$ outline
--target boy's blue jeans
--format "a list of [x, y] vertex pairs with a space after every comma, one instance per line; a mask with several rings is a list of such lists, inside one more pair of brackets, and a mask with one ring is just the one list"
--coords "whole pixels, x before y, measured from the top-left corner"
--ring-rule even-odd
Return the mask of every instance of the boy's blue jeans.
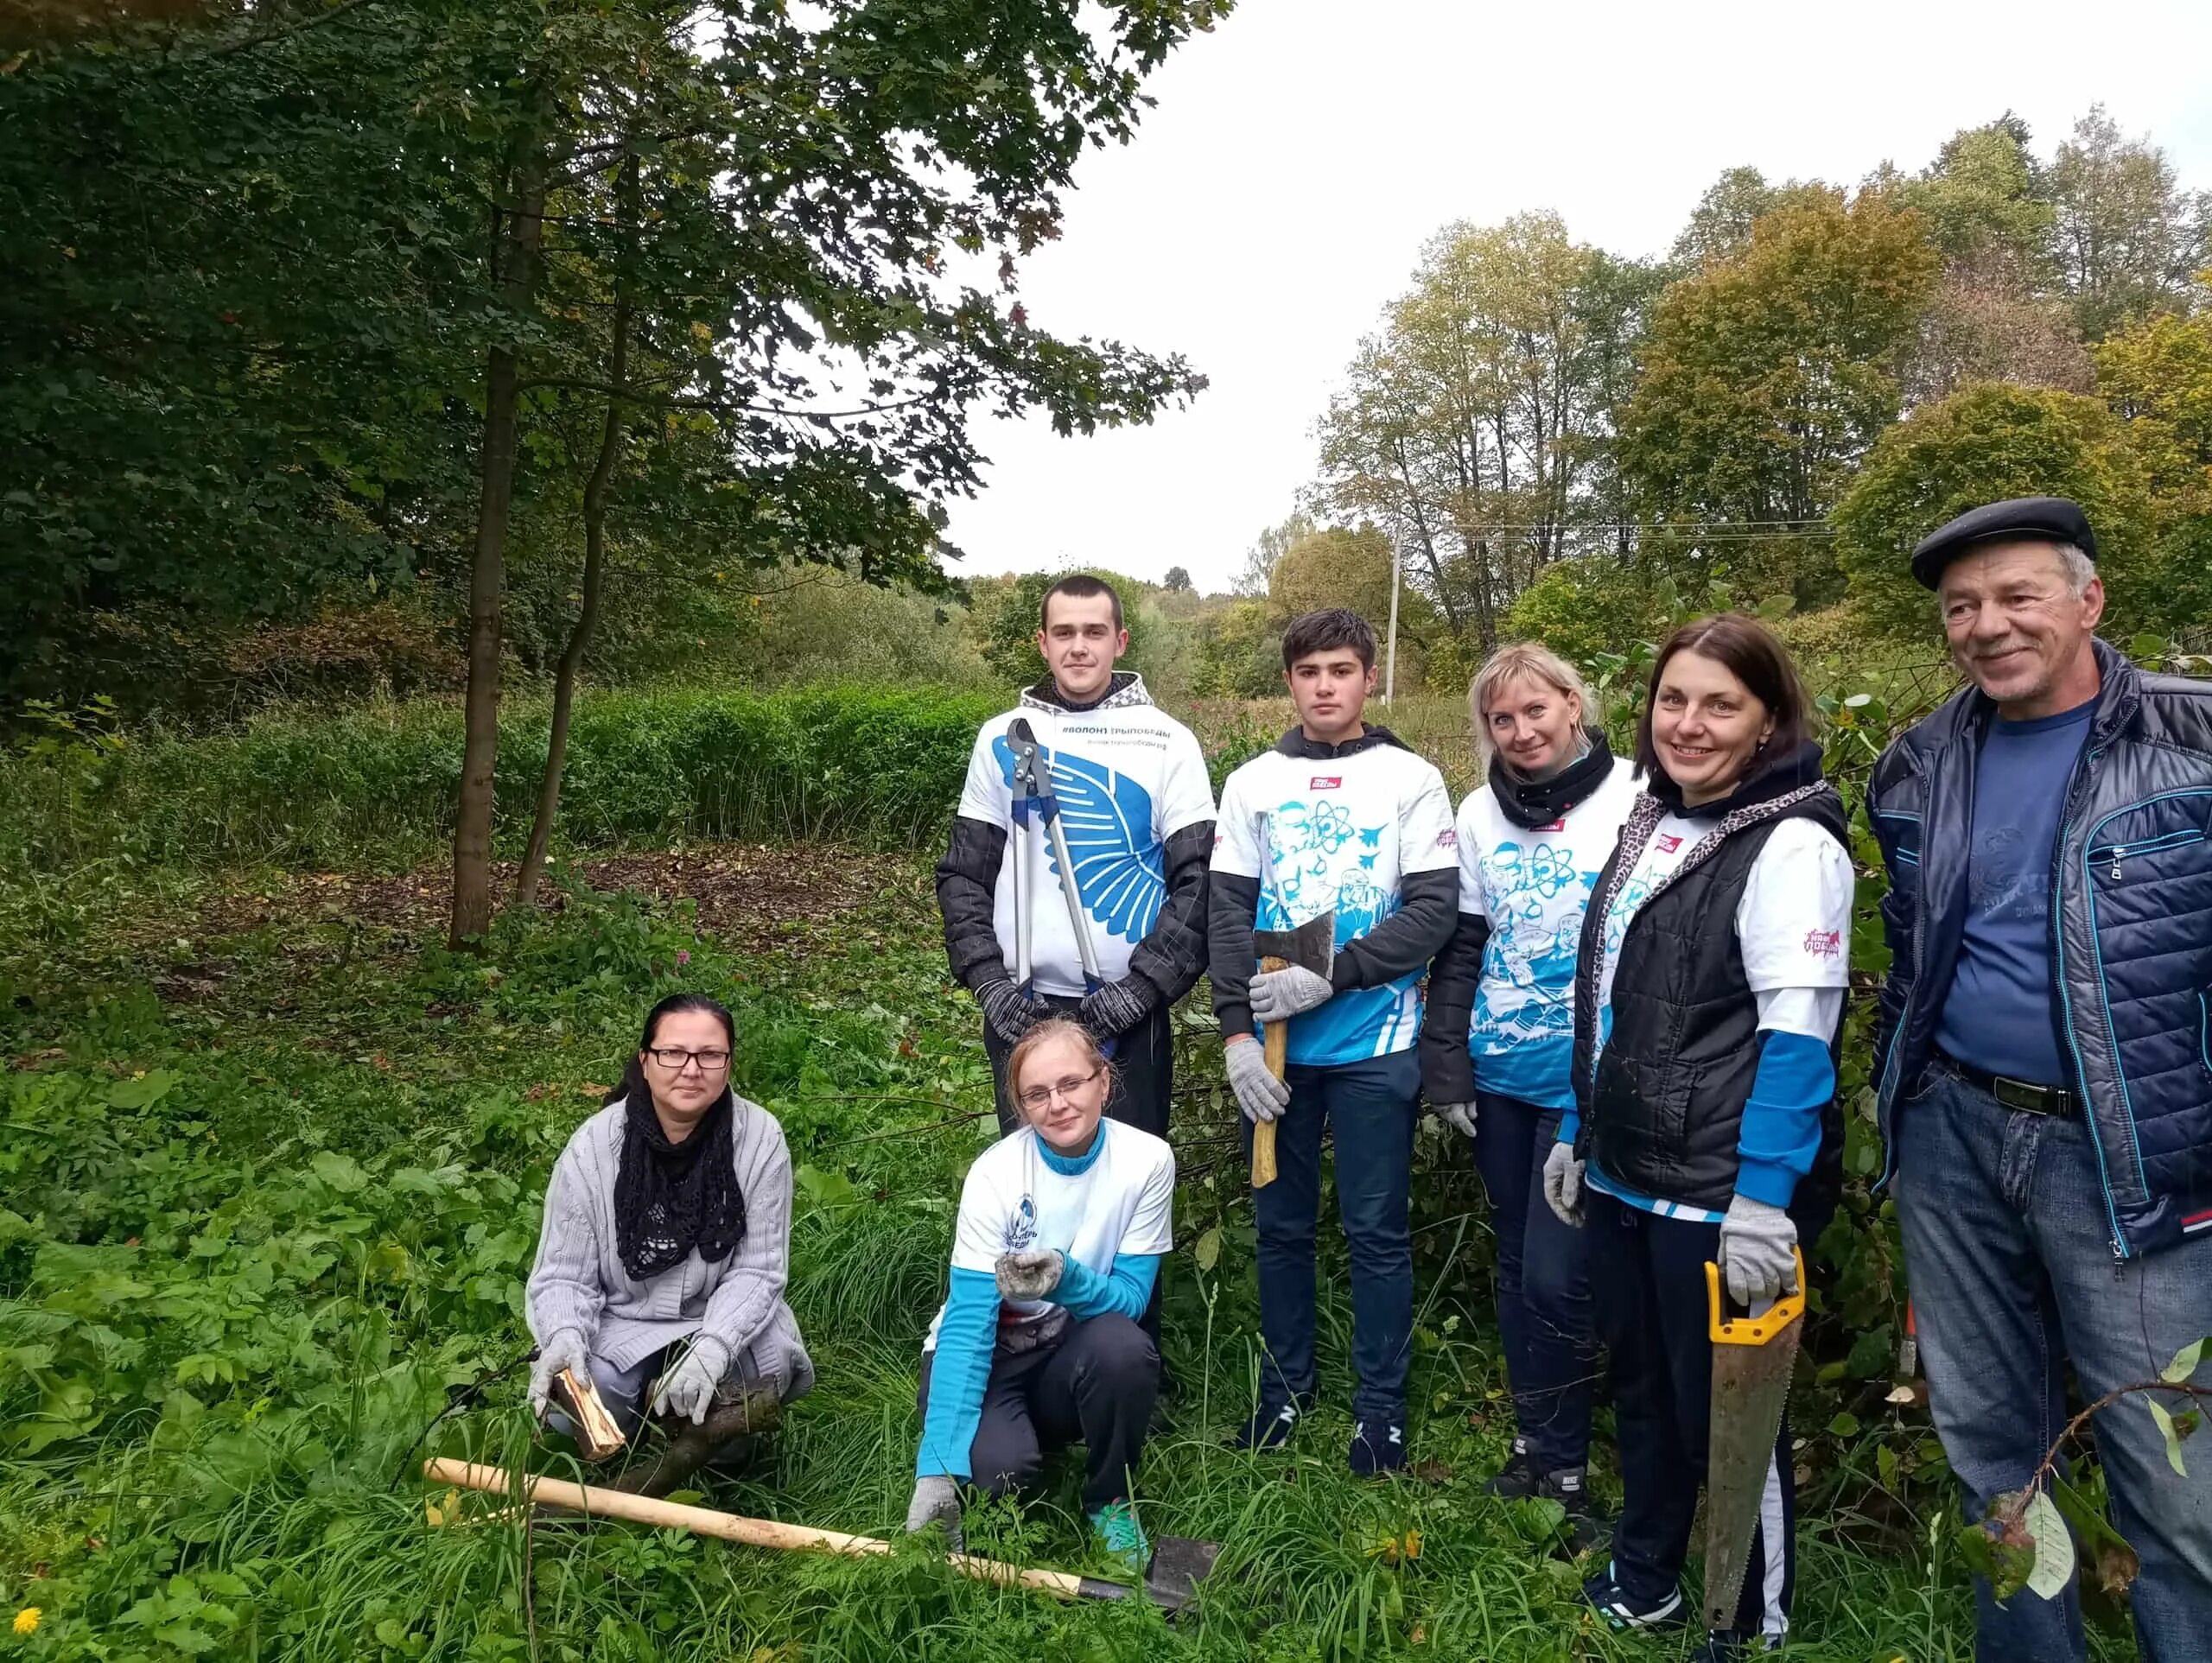
[[[2116, 1258], [2096, 1152], [2084, 1121], [2011, 1109], [1938, 1063], [1897, 1114], [1895, 1191], [1934, 1421], [1974, 1517], [1998, 1495], [2025, 1485], [2065, 1425], [2064, 1368], [2070, 1361], [2086, 1401], [2135, 1381], [2156, 1379], [2183, 1346], [2212, 1334], [2212, 1234], [2145, 1258]], [[2144, 1663], [2180, 1663], [2212, 1655], [2212, 1444], [2196, 1438], [2182, 1445], [2186, 1476], [2172, 1470], [2160, 1432], [2140, 1395], [2127, 1396], [2095, 1416], [2096, 1444], [2111, 1492], [2113, 1522], [2141, 1558], [2130, 1600]], [[1977, 1656], [1986, 1663], [2078, 1663], [2087, 1656], [2075, 1588], [2049, 1602], [2024, 1589], [2001, 1607], [1980, 1584]]]

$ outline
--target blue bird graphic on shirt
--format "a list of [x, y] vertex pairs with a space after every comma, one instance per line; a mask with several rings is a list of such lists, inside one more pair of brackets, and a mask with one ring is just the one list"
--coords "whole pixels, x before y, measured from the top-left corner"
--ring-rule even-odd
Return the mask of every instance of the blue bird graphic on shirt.
[[[1077, 893], [1086, 911], [1113, 936], [1133, 943], [1141, 939], [1156, 922], [1166, 895], [1163, 855], [1154, 836], [1154, 799], [1141, 784], [1106, 765], [1039, 747], [1059, 803], [1061, 822], [1075, 875]], [[1009, 790], [1013, 785], [1015, 754], [1007, 738], [995, 738], [992, 749]], [[1047, 862], [1056, 879], [1061, 875], [1047, 841]]]

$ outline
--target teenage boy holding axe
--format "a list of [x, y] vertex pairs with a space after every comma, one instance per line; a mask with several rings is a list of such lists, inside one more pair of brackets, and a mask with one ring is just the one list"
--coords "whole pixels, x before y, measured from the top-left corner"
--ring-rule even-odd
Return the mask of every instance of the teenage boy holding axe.
[[1172, 1006], [1205, 968], [1205, 893], [1215, 815], [1209, 774], [1195, 736], [1154, 705], [1139, 675], [1114, 669], [1129, 644], [1118, 595], [1099, 578], [1072, 574], [1044, 593], [1036, 642], [1051, 674], [980, 730], [937, 885], [952, 973], [982, 1006], [1002, 1133], [1024, 1124], [1006, 1089], [1005, 1062], [1025, 1031], [1046, 1015], [1076, 1016], [1108, 1050], [1115, 1077], [1105, 1114], [1165, 1138], [1172, 1086]]
[[1264, 1359], [1259, 1404], [1236, 1443], [1249, 1450], [1283, 1445], [1314, 1397], [1315, 1243], [1323, 1124], [1334, 1126], [1340, 1218], [1350, 1248], [1355, 1389], [1350, 1467], [1363, 1476], [1405, 1465], [1405, 1392], [1413, 1314], [1408, 1183], [1418, 1099], [1421, 976], [1455, 926], [1459, 873], [1452, 806], [1440, 771], [1362, 714], [1375, 682], [1376, 637], [1358, 614], [1337, 608], [1296, 618], [1283, 636], [1284, 675], [1300, 721], [1268, 752], [1237, 770], [1224, 785], [1211, 868], [1210, 970], [1230, 1081], [1251, 1129]]

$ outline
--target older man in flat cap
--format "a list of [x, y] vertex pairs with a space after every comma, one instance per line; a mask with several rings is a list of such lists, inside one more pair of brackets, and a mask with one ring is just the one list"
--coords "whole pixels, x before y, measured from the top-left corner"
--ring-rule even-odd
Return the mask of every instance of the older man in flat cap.
[[[1882, 911], [1893, 953], [1876, 1042], [1878, 1101], [1936, 1427], [1975, 1514], [2030, 1480], [2065, 1424], [2065, 1369], [2069, 1361], [2088, 1400], [2159, 1375], [2183, 1349], [2212, 1333], [2212, 683], [2142, 673], [2094, 634], [2106, 604], [2091, 525], [2076, 503], [2042, 497], [1992, 504], [1957, 517], [1914, 549], [1913, 574], [1936, 593], [1951, 655], [1971, 686], [1894, 742], [1878, 764], [1868, 806], [1892, 884]], [[2157, 1663], [2212, 1658], [2212, 1441], [2183, 1445], [2184, 1475], [2171, 1463], [2160, 1426], [2139, 1394], [2101, 1411], [2094, 1426], [2118, 1527], [2141, 1557], [2132, 1602], [2143, 1658]], [[2078, 1598], [2072, 1584], [2051, 1600], [2024, 1589], [2002, 1606], [1980, 1585], [1978, 1656], [2012, 1663], [2074, 1663], [2086, 1657]]]

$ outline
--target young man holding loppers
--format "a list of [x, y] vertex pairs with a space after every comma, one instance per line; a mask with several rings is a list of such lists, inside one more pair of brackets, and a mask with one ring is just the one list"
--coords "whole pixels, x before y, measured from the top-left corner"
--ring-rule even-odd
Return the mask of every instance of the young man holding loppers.
[[1023, 1124], [1006, 1087], [1005, 1062], [1028, 1026], [1048, 1015], [1073, 1015], [1107, 1048], [1115, 1082], [1106, 1114], [1165, 1138], [1172, 1085], [1171, 1007], [1205, 968], [1205, 896], [1214, 813], [1210, 778], [1195, 736], [1152, 703], [1140, 675], [1114, 670], [1129, 643], [1118, 595], [1101, 579], [1077, 574], [1055, 582], [1042, 597], [1037, 644], [1051, 673], [979, 732], [937, 885], [952, 973], [982, 1006], [1002, 1133]]
[[[1230, 1080], [1261, 1153], [1254, 1171], [1264, 1359], [1259, 1405], [1236, 1442], [1249, 1450], [1283, 1445], [1314, 1396], [1315, 1239], [1324, 1123], [1334, 1126], [1340, 1216], [1350, 1248], [1356, 1387], [1350, 1466], [1363, 1476], [1405, 1465], [1405, 1391], [1414, 1306], [1409, 1227], [1410, 1161], [1417, 1112], [1421, 974], [1455, 927], [1459, 879], [1452, 806], [1440, 771], [1362, 714], [1375, 682], [1376, 637], [1359, 615], [1339, 608], [1294, 619], [1282, 639], [1286, 678], [1300, 721], [1270, 751], [1239, 769], [1225, 784], [1211, 868], [1210, 969]], [[1263, 1051], [1264, 1024], [1287, 1029], [1284, 1076], [1276, 1078]]]

